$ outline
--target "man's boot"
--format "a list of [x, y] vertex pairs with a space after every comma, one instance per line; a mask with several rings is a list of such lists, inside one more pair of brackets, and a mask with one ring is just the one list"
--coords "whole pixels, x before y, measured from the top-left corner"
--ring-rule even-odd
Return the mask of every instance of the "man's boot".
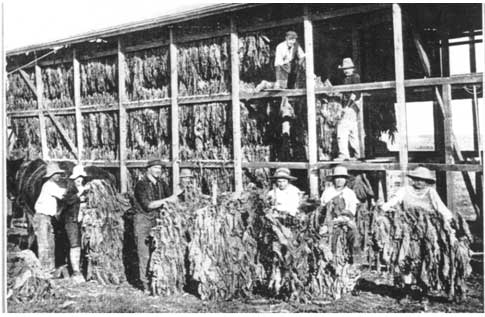
[[70, 260], [73, 272], [72, 280], [76, 283], [81, 283], [86, 281], [80, 271], [80, 259], [81, 249], [80, 247], [70, 248]]

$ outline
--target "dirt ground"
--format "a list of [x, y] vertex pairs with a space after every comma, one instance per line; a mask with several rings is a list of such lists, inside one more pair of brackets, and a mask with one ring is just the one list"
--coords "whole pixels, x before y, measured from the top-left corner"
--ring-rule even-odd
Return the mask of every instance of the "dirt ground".
[[149, 296], [127, 284], [106, 286], [100, 285], [95, 282], [87, 282], [74, 287], [69, 280], [56, 280], [56, 294], [52, 297], [41, 302], [33, 303], [16, 303], [12, 301], [8, 301], [8, 312], [60, 312], [64, 313], [83, 312], [109, 313], [113, 312], [128, 313], [183, 312], [192, 313], [241, 312], [246, 313], [269, 312], [344, 312], [348, 313], [355, 312], [382, 313], [391, 312], [395, 313], [416, 312], [484, 312], [483, 274], [474, 273], [468, 280], [469, 293], [467, 299], [461, 303], [450, 303], [439, 297], [432, 297], [427, 305], [423, 305], [417, 297], [407, 302], [399, 302], [400, 294], [399, 290], [393, 287], [387, 275], [368, 271], [364, 273], [359, 294], [349, 294], [338, 300], [305, 304], [287, 303], [280, 301], [261, 298], [213, 302], [203, 301], [192, 295], [186, 294], [163, 297], [155, 297]]

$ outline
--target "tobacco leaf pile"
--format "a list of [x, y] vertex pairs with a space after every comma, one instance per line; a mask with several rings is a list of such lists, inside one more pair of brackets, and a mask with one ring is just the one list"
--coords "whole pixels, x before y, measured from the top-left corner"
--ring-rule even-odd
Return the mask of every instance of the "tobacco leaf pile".
[[199, 104], [180, 107], [179, 121], [180, 145], [180, 160], [229, 160], [232, 156], [232, 126], [230, 105], [226, 103], [211, 103], [207, 104]]
[[192, 170], [194, 178], [194, 182], [199, 189], [200, 187], [202, 194], [213, 195], [214, 185], [217, 185], [217, 189], [219, 193], [225, 192], [229, 192], [234, 190], [234, 174], [232, 168], [204, 168], [195, 168]]
[[81, 64], [80, 68], [81, 86], [81, 101], [83, 105], [112, 105], [118, 103], [118, 89], [117, 58], [112, 56], [98, 59], [91, 59]]
[[73, 75], [73, 65], [61, 64], [55, 66], [43, 68], [42, 70], [43, 92], [46, 104], [45, 105], [46, 108], [62, 108], [74, 106], [73, 99], [74, 90]]
[[178, 74], [179, 84], [178, 88], [180, 96], [207, 95], [225, 93], [229, 92], [231, 79], [230, 74], [230, 56], [229, 39], [225, 37], [211, 39], [193, 42], [179, 46], [178, 51]]
[[137, 110], [128, 112], [127, 155], [128, 159], [142, 159], [150, 157], [158, 157], [162, 159], [170, 159], [171, 144], [170, 120], [170, 108], [160, 108], [158, 109], [149, 109]]
[[127, 69], [126, 86], [128, 98], [133, 101], [139, 100], [169, 98], [170, 76], [169, 54], [167, 47], [161, 47], [130, 53], [126, 55], [126, 65]]
[[87, 205], [85, 209], [81, 210], [83, 214], [82, 221], [82, 243], [81, 245], [84, 256], [82, 261], [87, 280], [95, 280], [102, 284], [119, 284], [126, 281], [125, 271], [123, 263], [123, 250], [124, 224], [123, 215], [131, 206], [129, 200], [125, 198], [117, 192], [113, 185], [106, 180], [93, 180], [88, 183], [90, 188], [87, 194]]
[[392, 270], [400, 274], [406, 274], [411, 273], [418, 286], [425, 292], [430, 291], [444, 293], [450, 299], [458, 300], [466, 298], [466, 287], [465, 280], [471, 273], [470, 259], [471, 255], [470, 244], [473, 239], [466, 222], [460, 213], [455, 213], [454, 217], [450, 224], [445, 223], [441, 215], [436, 211], [427, 210], [422, 208], [409, 208], [405, 210], [397, 206], [386, 214], [376, 208], [372, 231], [373, 231], [374, 250], [382, 262], [390, 266]]
[[118, 157], [118, 146], [119, 142], [118, 131], [118, 114], [113, 112], [97, 112], [91, 113], [83, 114], [83, 129], [84, 149], [83, 158], [90, 160], [116, 160]]
[[17, 252], [9, 253], [7, 257], [7, 300], [17, 302], [36, 302], [50, 297], [55, 295], [54, 288], [48, 273], [44, 271], [39, 261], [35, 255], [30, 249]]
[[[49, 158], [66, 159], [71, 159], [75, 158], [69, 147], [67, 143], [50, 118], [46, 118], [46, 126], [47, 142], [49, 153]], [[76, 130], [72, 127], [75, 127], [75, 116], [71, 115], [64, 116], [56, 116], [56, 119], [62, 127], [72, 141], [75, 142], [76, 138]]]
[[[37, 109], [37, 101], [36, 97], [34, 93], [29, 87], [23, 78], [19, 73], [15, 72], [7, 75], [7, 84], [6, 97], [7, 111], [22, 110], [30, 110]], [[32, 83], [35, 83], [35, 72], [30, 71], [26, 70], [28, 77]]]
[[33, 159], [40, 157], [42, 152], [40, 138], [39, 133], [40, 129], [39, 124], [39, 117], [30, 117], [28, 118], [18, 118], [12, 119], [12, 129], [14, 132], [17, 140], [15, 144], [12, 149], [12, 151], [18, 151], [25, 155], [26, 158]]

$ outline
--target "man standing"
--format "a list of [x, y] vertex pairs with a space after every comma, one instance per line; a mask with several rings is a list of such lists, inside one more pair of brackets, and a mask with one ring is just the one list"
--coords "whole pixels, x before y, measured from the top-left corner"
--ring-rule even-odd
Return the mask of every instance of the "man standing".
[[[361, 92], [351, 92], [349, 93], [344, 93], [342, 99], [343, 115], [337, 126], [337, 134], [339, 153], [338, 160], [350, 160], [349, 145], [354, 153], [354, 158], [360, 158], [360, 150], [358, 124], [358, 116], [361, 106]], [[341, 68], [345, 76], [343, 83], [344, 85], [360, 83], [360, 76], [356, 73], [354, 64], [351, 58], [344, 58], [342, 65], [338, 65], [340, 70]]]
[[43, 185], [39, 196], [35, 204], [34, 208], [36, 212], [33, 219], [33, 227], [37, 241], [38, 251], [38, 257], [43, 268], [52, 273], [55, 268], [55, 237], [52, 223], [58, 212], [58, 206], [57, 201], [63, 198], [66, 190], [58, 185], [61, 175], [65, 172], [55, 163], [50, 163], [46, 169], [46, 173], [44, 177], [47, 181]]
[[276, 79], [275, 89], [290, 89], [294, 88], [298, 67], [304, 63], [305, 54], [301, 47], [297, 41], [298, 36], [296, 32], [292, 31], [287, 31], [285, 41], [277, 45], [276, 50], [274, 67], [275, 65]]
[[298, 178], [291, 176], [289, 168], [278, 168], [275, 173], [271, 178], [276, 179], [276, 185], [268, 194], [268, 198], [278, 218], [280, 218], [285, 223], [297, 216], [298, 210], [300, 203], [300, 198], [301, 191], [295, 186], [289, 183], [289, 181], [293, 181]]
[[149, 292], [147, 274], [147, 268], [149, 263], [150, 249], [149, 251], [148, 239], [151, 229], [156, 226], [157, 211], [163, 206], [164, 198], [170, 196], [169, 190], [165, 182], [161, 179], [162, 171], [162, 162], [157, 159], [148, 161], [146, 175], [136, 184], [134, 193], [137, 205], [137, 212], [134, 217], [134, 232], [138, 256], [139, 270], [139, 285], [145, 292]]

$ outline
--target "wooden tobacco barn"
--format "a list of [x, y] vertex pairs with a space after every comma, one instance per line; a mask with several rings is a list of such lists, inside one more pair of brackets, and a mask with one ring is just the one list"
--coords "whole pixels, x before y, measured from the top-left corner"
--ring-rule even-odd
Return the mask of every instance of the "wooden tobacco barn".
[[[117, 175], [121, 192], [129, 192], [148, 159], [158, 157], [163, 160], [166, 174], [172, 185], [178, 183], [180, 168], [191, 168], [203, 189], [210, 192], [212, 183], [217, 182], [219, 191], [242, 191], [249, 182], [264, 187], [273, 168], [288, 166], [299, 179], [299, 186], [312, 196], [321, 193], [325, 173], [334, 166], [335, 129], [329, 117], [322, 116], [322, 109], [331, 96], [339, 93], [359, 91], [363, 94], [363, 110], [360, 115], [361, 160], [343, 162], [350, 170], [371, 172], [381, 179], [385, 189], [390, 187], [388, 174], [395, 170], [404, 182], [407, 170], [423, 165], [437, 172], [438, 190], [449, 206], [456, 206], [455, 184], [464, 180], [470, 204], [482, 220], [483, 152], [480, 138], [479, 113], [483, 89], [483, 47], [482, 6], [477, 4], [220, 4], [84, 34], [66, 39], [7, 51], [8, 88], [6, 108], [9, 126], [9, 157], [41, 158], [47, 161], [72, 160], [105, 168]], [[255, 88], [262, 80], [275, 81], [274, 58], [276, 45], [283, 41], [287, 30], [294, 30], [299, 36], [299, 42], [306, 54], [304, 72], [294, 90], [256, 92]], [[410, 123], [418, 118], [406, 115], [411, 104], [425, 104], [431, 114], [429, 120], [418, 119], [433, 130], [426, 149], [417, 150], [410, 146]], [[473, 147], [461, 149], [461, 138], [455, 135], [452, 108], [455, 100], [461, 100], [472, 118], [468, 123]], [[288, 151], [281, 151], [279, 107], [283, 97], [287, 97], [295, 110]], [[362, 79], [360, 84], [340, 85], [338, 64], [346, 57], [352, 58]], [[456, 73], [452, 61], [458, 59], [467, 64], [466, 71]], [[387, 134], [395, 146], [389, 147], [382, 140]]]

